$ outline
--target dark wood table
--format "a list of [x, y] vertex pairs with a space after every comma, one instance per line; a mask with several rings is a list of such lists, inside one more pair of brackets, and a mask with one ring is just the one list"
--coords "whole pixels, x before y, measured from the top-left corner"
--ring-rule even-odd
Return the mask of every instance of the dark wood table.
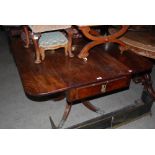
[[[106, 94], [115, 91], [121, 90], [129, 87], [131, 79], [132, 77], [135, 82], [140, 82], [144, 85], [144, 89], [142, 97], [143, 102], [146, 102], [143, 106], [143, 112], [149, 111], [153, 102], [154, 96], [152, 95], [154, 92], [152, 88], [150, 76], [153, 64], [149, 60], [134, 54], [126, 51], [124, 55], [120, 55], [120, 52], [117, 47], [109, 46], [109, 50], [106, 51], [103, 46], [99, 46], [92, 49], [88, 61], [84, 61], [76, 57], [73, 58], [65, 57], [63, 51], [59, 50], [54, 54], [48, 53], [45, 61], [40, 64], [36, 64], [33, 62], [34, 54], [34, 48], [32, 47], [25, 49], [22, 44], [21, 40], [17, 38], [13, 38], [11, 41], [11, 50], [15, 59], [16, 63], [23, 86], [25, 93], [29, 96], [33, 98], [55, 97], [63, 94], [66, 98], [66, 106], [63, 117], [58, 126], [57, 127], [50, 116], [52, 128], [62, 128], [68, 116], [72, 106], [75, 103], [82, 103], [88, 108], [93, 111], [101, 114], [101, 117], [97, 118], [98, 121], [94, 120], [80, 124], [69, 128], [92, 128], [99, 127], [96, 122], [100, 122], [100, 124], [103, 128], [104, 120], [111, 121], [111, 117], [109, 115], [107, 120], [104, 118], [108, 115], [105, 116], [103, 111], [89, 102], [92, 97], [97, 97], [103, 94]], [[74, 54], [77, 55], [83, 47], [83, 44], [78, 44]], [[99, 121], [100, 119], [103, 121]]]

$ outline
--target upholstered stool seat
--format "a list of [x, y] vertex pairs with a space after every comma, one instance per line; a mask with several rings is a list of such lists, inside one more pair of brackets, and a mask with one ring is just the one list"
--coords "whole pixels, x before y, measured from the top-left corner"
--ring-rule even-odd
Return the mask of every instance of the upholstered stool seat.
[[51, 32], [43, 33], [40, 38], [39, 41], [39, 47], [42, 59], [43, 61], [45, 58], [45, 51], [48, 50], [52, 50], [60, 48], [64, 48], [65, 49], [65, 53], [66, 57], [68, 54], [67, 49], [68, 51], [68, 40], [63, 33], [59, 31], [54, 31], [56, 32]]

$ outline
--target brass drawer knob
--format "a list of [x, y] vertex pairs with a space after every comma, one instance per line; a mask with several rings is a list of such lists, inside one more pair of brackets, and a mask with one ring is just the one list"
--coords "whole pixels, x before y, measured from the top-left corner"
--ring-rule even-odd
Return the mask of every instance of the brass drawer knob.
[[101, 87], [101, 92], [104, 93], [106, 92], [107, 84], [103, 84]]

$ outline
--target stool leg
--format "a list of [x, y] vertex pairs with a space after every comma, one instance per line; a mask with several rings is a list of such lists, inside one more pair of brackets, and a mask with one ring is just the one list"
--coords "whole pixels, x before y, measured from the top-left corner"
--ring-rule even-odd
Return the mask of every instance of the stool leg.
[[68, 45], [67, 43], [64, 47], [65, 51], [65, 56], [68, 56]]
[[[32, 38], [35, 49], [36, 57], [35, 63], [37, 64], [41, 63], [40, 56], [40, 52], [39, 48], [38, 41], [39, 38], [33, 34], [32, 33]], [[36, 40], [36, 38], [37, 38], [37, 39]]]
[[40, 48], [40, 53], [42, 61], [43, 60], [45, 59], [45, 50], [42, 48]]
[[70, 29], [66, 29], [66, 31], [68, 35], [68, 53], [70, 57], [74, 57], [74, 54], [72, 52], [72, 41], [73, 37], [72, 39], [73, 35], [73, 31], [72, 28], [68, 28]]
[[29, 35], [29, 31], [27, 26], [23, 26], [24, 34], [25, 32], [26, 42], [24, 47], [26, 48], [29, 48], [30, 42]]

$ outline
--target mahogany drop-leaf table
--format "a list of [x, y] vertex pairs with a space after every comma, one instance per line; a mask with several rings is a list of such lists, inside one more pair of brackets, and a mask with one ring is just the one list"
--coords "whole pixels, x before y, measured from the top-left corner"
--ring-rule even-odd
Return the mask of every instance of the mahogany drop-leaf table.
[[[71, 58], [65, 57], [63, 52], [59, 49], [56, 53], [53, 54], [49, 52], [47, 57], [45, 61], [40, 64], [35, 64], [33, 61], [35, 56], [33, 46], [29, 48], [24, 48], [20, 39], [18, 38], [12, 38], [10, 45], [21, 79], [25, 93], [29, 97], [37, 100], [46, 97], [50, 98], [64, 94], [66, 98], [66, 107], [62, 119], [57, 126], [53, 121], [51, 116], [50, 121], [53, 128], [62, 128], [70, 112], [71, 108], [74, 103], [82, 103], [91, 110], [100, 114], [100, 117], [78, 124], [68, 128], [106, 128], [123, 122], [129, 118], [133, 118], [133, 116], [141, 115], [145, 113], [150, 111], [154, 98], [152, 94], [154, 93], [151, 82], [150, 75], [152, 68], [153, 64], [147, 59], [137, 55], [129, 51], [126, 52], [122, 55], [117, 47], [110, 45], [108, 50], [104, 50], [104, 46], [98, 46], [92, 49], [88, 60], [86, 61], [77, 57]], [[113, 112], [109, 114], [104, 114], [104, 110], [100, 109], [94, 105], [91, 104], [89, 100], [93, 97], [100, 97], [104, 94], [108, 94], [115, 91], [115, 92], [120, 90], [129, 88], [131, 79], [134, 79], [135, 82], [139, 82], [143, 84], [144, 88], [143, 93], [141, 99], [141, 104], [135, 105], [135, 104], [125, 108], [118, 111]], [[76, 56], [81, 50], [83, 46], [82, 44], [79, 44], [74, 52]]]

